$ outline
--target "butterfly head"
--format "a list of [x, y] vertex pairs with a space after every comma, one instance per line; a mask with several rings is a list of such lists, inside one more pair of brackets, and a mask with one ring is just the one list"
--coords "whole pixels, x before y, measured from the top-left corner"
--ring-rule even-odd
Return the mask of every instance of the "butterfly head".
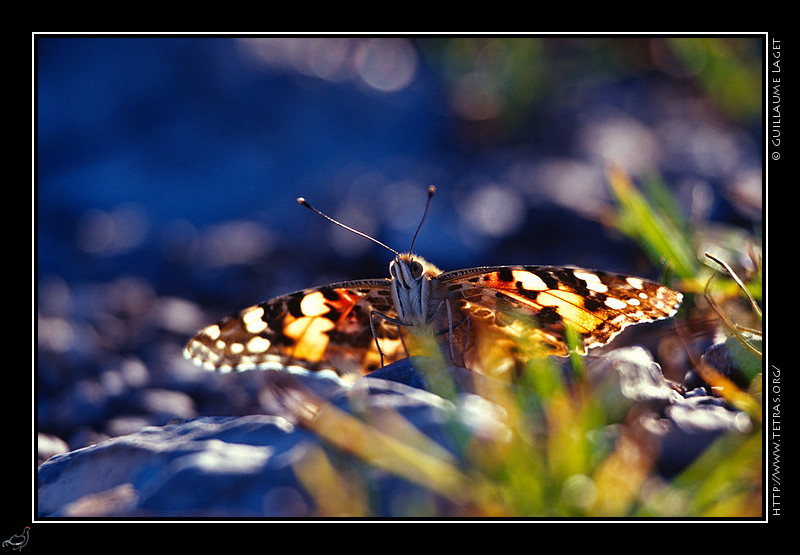
[[421, 282], [432, 277], [440, 273], [436, 268], [421, 257], [412, 253], [403, 253], [397, 255], [389, 265], [389, 271], [391, 278], [395, 281], [402, 287], [409, 289], [418, 287]]
[[398, 316], [401, 321], [411, 324], [423, 322], [427, 320], [429, 304], [431, 279], [440, 273], [439, 269], [427, 262], [421, 257], [410, 252], [398, 254], [389, 265], [389, 270], [392, 282], [391, 289], [393, 299], [398, 312]]

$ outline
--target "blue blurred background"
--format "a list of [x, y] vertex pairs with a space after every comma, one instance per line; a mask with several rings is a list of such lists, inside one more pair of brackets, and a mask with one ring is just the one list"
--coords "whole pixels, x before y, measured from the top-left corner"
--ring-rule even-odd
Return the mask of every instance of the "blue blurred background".
[[335, 281], [386, 276], [391, 254], [363, 239], [338, 229], [294, 202], [301, 195], [318, 208], [401, 251], [406, 250], [423, 211], [428, 184], [439, 191], [414, 250], [444, 270], [495, 264], [571, 264], [654, 277], [657, 272], [633, 243], [607, 225], [613, 205], [606, 178], [606, 164], [615, 163], [637, 180], [656, 175], [668, 184], [693, 222], [727, 226], [751, 235], [760, 229], [762, 205], [762, 37], [670, 38], [664, 37], [418, 38], [136, 37], [39, 36], [35, 39], [37, 394], [38, 429], [80, 446], [176, 416], [220, 413], [223, 399], [196, 385], [203, 381], [179, 354], [191, 332], [230, 312], [283, 293]]

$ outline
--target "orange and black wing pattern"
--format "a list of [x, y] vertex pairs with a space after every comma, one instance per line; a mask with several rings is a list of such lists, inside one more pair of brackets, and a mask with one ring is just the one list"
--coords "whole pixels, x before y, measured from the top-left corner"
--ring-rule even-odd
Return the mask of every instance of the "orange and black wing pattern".
[[581, 351], [606, 344], [627, 326], [674, 316], [682, 300], [682, 294], [656, 282], [626, 275], [585, 269], [545, 266], [505, 266], [479, 268], [449, 272], [441, 275], [437, 279], [449, 298], [478, 325], [485, 329], [492, 327], [515, 337], [532, 337], [539, 340], [549, 354], [566, 355], [568, 351], [565, 335], [565, 323], [574, 328], [583, 340]]
[[[224, 372], [258, 369], [301, 369], [315, 371], [330, 369], [340, 375], [351, 374], [361, 375], [379, 367], [382, 353], [384, 364], [403, 358], [405, 354], [397, 327], [381, 318], [370, 318], [373, 311], [392, 317], [394, 313], [389, 278], [346, 282], [296, 292], [247, 308], [197, 332], [185, 347], [185, 356], [204, 368]], [[376, 348], [376, 336], [380, 349]]]

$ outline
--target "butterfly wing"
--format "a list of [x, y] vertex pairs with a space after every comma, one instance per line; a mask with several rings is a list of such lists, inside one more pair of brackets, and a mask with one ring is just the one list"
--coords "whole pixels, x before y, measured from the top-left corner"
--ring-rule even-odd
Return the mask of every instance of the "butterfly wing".
[[582, 338], [584, 349], [604, 345], [629, 325], [661, 319], [674, 315], [682, 300], [682, 295], [656, 282], [626, 275], [584, 269], [547, 266], [505, 266], [478, 268], [448, 272], [438, 277], [446, 295], [485, 335], [509, 336], [513, 339], [533, 337], [551, 354], [564, 356], [569, 353], [565, 338], [565, 324], [572, 326]]
[[380, 354], [375, 345], [373, 327], [386, 364], [405, 356], [397, 327], [378, 317], [373, 317], [373, 326], [370, 326], [370, 312], [374, 310], [388, 317], [395, 317], [388, 279], [345, 282], [296, 292], [247, 308], [201, 330], [187, 343], [184, 356], [207, 369], [224, 371], [257, 369], [277, 369], [287, 366], [296, 366], [313, 371], [331, 369], [342, 375], [353, 373], [366, 373], [380, 366]]
[[[434, 300], [436, 320], [430, 321], [438, 336], [447, 340], [455, 363], [479, 371], [496, 365], [496, 351], [514, 352], [522, 341], [534, 339], [551, 354], [564, 356], [569, 353], [565, 337], [565, 324], [575, 329], [583, 340], [582, 350], [606, 344], [627, 326], [669, 317], [676, 313], [683, 295], [656, 282], [620, 274], [582, 269], [545, 266], [502, 266], [453, 271], [433, 277], [437, 299], [447, 299], [447, 310], [440, 310], [439, 300]], [[331, 369], [340, 375], [368, 373], [385, 364], [401, 359], [407, 355], [400, 333], [408, 328], [388, 319], [398, 319], [391, 296], [391, 279], [353, 281], [300, 291], [247, 308], [199, 331], [186, 345], [185, 356], [203, 367], [222, 371], [283, 368], [294, 365], [309, 370]], [[370, 319], [373, 310], [383, 316]]]

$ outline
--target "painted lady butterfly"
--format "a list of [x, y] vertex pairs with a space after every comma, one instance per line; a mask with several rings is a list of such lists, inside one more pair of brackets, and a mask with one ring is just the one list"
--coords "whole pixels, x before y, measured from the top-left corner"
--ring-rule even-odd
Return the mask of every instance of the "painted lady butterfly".
[[[187, 344], [184, 355], [206, 369], [223, 371], [295, 367], [314, 371], [330, 369], [341, 375], [361, 375], [418, 352], [419, 336], [435, 336], [445, 346], [454, 364], [488, 374], [498, 359], [486, 355], [499, 349], [511, 358], [519, 342], [534, 340], [549, 354], [566, 356], [565, 323], [573, 327], [582, 338], [581, 355], [589, 348], [604, 345], [629, 325], [672, 317], [682, 301], [682, 294], [653, 281], [625, 275], [574, 268], [546, 266], [517, 266], [483, 267], [444, 273], [412, 252], [413, 243], [408, 253], [397, 253], [389, 266], [390, 278], [348, 281], [295, 292], [245, 309], [199, 331]], [[330, 220], [389, 249], [383, 244], [332, 219], [299, 199], [301, 203]], [[429, 188], [428, 207], [435, 188]]]

